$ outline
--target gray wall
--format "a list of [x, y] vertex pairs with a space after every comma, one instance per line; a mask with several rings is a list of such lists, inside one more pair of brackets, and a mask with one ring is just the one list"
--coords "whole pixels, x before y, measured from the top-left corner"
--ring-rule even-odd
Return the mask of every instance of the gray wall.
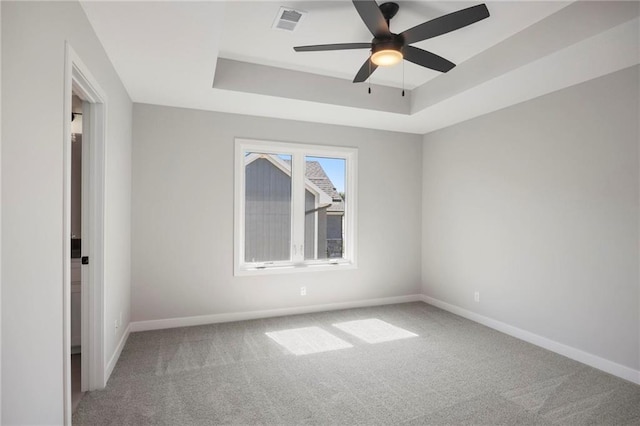
[[[223, 313], [263, 310], [415, 294], [420, 291], [420, 201], [422, 136], [415, 135], [157, 106], [134, 104], [132, 284], [132, 318], [137, 321]], [[359, 147], [359, 203], [358, 220], [359, 236], [358, 269], [350, 270], [233, 277], [233, 219], [234, 137]], [[302, 284], [307, 287], [307, 296], [301, 298], [299, 288]], [[403, 220], [397, 221], [398, 211], [403, 211]]]
[[106, 154], [105, 247], [105, 322], [105, 363], [111, 358], [124, 327], [114, 334], [113, 324], [122, 310], [124, 326], [128, 323], [130, 300], [130, 260], [131, 134], [132, 104], [126, 92], [78, 2], [2, 2], [2, 168], [2, 377], [2, 424], [63, 424], [63, 362], [62, 358], [63, 284], [63, 240], [70, 236], [63, 234], [63, 137], [64, 55], [65, 41], [69, 42], [96, 79], [108, 98]]
[[[424, 136], [423, 151], [423, 289], [426, 295], [587, 352], [636, 370], [640, 369], [639, 249], [639, 174], [638, 164], [639, 70], [634, 67]], [[480, 291], [480, 303], [474, 303], [475, 290]]]

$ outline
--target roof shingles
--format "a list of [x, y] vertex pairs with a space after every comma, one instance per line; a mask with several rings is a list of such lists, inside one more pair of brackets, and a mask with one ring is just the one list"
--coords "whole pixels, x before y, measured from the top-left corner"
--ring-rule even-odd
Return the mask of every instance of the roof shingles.
[[[332, 182], [318, 161], [306, 161], [305, 177], [311, 182], [320, 188], [325, 193], [332, 198], [332, 204], [327, 209], [328, 212], [344, 212], [344, 201], [340, 194], [337, 191]], [[291, 160], [285, 160], [286, 163], [291, 164]]]

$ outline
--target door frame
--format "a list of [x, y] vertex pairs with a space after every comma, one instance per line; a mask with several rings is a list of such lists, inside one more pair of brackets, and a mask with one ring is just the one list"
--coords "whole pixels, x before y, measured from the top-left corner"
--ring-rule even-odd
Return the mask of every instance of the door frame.
[[71, 403], [71, 325], [70, 308], [71, 302], [70, 260], [71, 240], [71, 126], [72, 94], [76, 94], [84, 101], [83, 122], [83, 150], [88, 147], [89, 155], [83, 155], [83, 170], [88, 166], [88, 173], [82, 172], [83, 178], [88, 177], [88, 182], [83, 182], [83, 186], [88, 185], [89, 200], [82, 199], [83, 210], [88, 207], [88, 214], [83, 212], [83, 217], [88, 217], [88, 227], [83, 229], [88, 231], [88, 242], [82, 241], [82, 256], [89, 256], [89, 265], [82, 265], [82, 305], [81, 309], [82, 339], [82, 390], [93, 390], [105, 388], [106, 383], [105, 376], [104, 311], [104, 244], [105, 154], [107, 103], [106, 95], [93, 76], [69, 43], [65, 42], [64, 98], [63, 105], [63, 258], [63, 335], [62, 342], [63, 364], [63, 408], [65, 425], [71, 425], [72, 410]]

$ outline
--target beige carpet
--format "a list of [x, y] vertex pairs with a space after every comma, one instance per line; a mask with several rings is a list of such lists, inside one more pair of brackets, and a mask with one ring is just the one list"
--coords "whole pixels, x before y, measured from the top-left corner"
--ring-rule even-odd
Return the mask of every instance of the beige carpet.
[[74, 424], [85, 425], [341, 424], [396, 424], [579, 425], [640, 425], [640, 386], [625, 381], [423, 303], [404, 304], [147, 332], [131, 334], [106, 389], [85, 394], [73, 418]]

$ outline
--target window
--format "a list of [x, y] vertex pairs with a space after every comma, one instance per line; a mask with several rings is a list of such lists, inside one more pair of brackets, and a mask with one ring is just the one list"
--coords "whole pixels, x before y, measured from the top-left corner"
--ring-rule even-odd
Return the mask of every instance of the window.
[[236, 139], [235, 154], [235, 274], [239, 275], [325, 269], [355, 265], [356, 165], [357, 149], [351, 148], [333, 147]]

